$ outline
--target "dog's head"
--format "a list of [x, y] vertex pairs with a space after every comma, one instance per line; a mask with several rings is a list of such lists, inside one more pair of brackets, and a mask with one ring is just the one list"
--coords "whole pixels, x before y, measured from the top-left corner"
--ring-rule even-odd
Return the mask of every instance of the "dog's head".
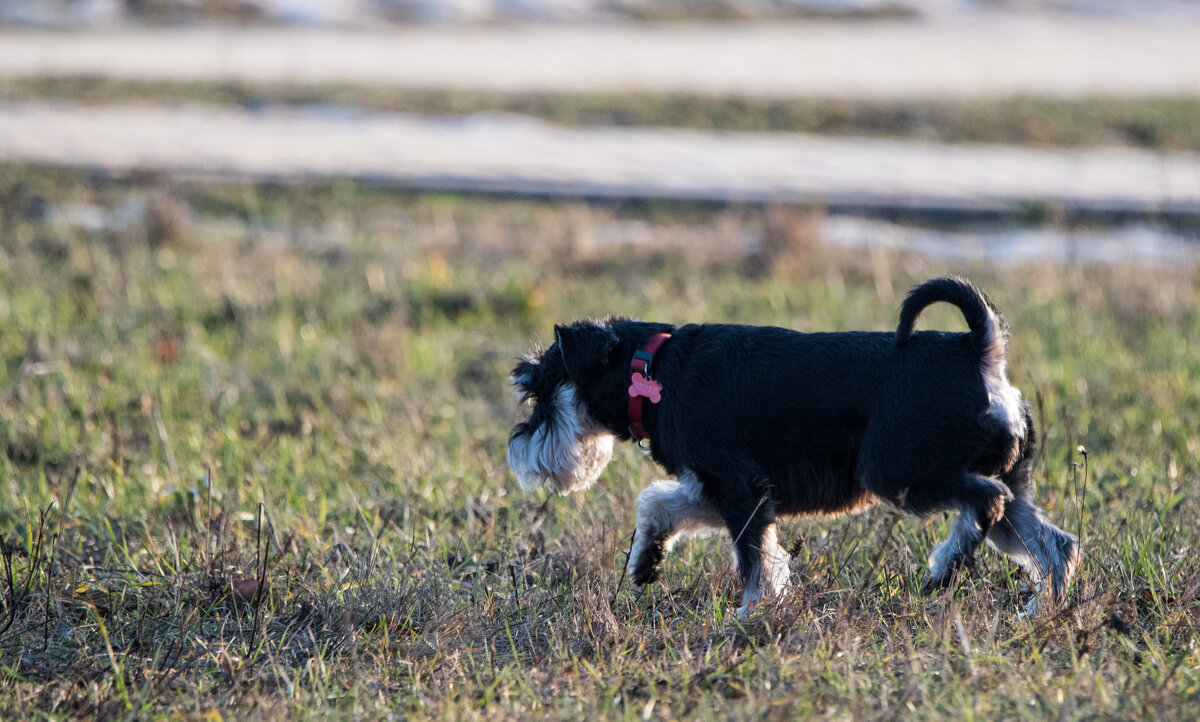
[[613, 446], [613, 432], [595, 419], [587, 403], [602, 377], [611, 370], [620, 339], [609, 322], [585, 321], [555, 328], [555, 341], [548, 349], [528, 355], [514, 369], [510, 378], [519, 401], [532, 407], [528, 420], [515, 425], [510, 437], [506, 460], [524, 489], [533, 489], [549, 482], [561, 495], [587, 488], [595, 482], [611, 458]]

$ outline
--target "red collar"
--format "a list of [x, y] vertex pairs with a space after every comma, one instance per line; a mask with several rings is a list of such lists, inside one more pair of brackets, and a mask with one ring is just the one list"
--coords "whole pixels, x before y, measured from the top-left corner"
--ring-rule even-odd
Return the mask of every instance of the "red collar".
[[650, 437], [643, 424], [643, 398], [647, 399], [653, 404], [657, 404], [661, 399], [662, 384], [652, 379], [651, 366], [654, 355], [671, 335], [666, 333], [658, 333], [650, 338], [642, 349], [635, 352], [630, 366], [631, 384], [628, 390], [629, 396], [629, 410], [630, 430], [635, 440], [640, 441]]

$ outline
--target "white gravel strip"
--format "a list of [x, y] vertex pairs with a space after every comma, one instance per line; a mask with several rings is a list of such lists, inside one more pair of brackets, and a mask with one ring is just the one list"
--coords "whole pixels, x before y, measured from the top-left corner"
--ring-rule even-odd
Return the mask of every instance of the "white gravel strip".
[[970, 14], [910, 21], [638, 25], [550, 25], [395, 29], [376, 32], [275, 28], [229, 28], [133, 29], [90, 33], [0, 32], [0, 76], [85, 75], [144, 80], [260, 81], [298, 84], [328, 82], [507, 91], [666, 91], [784, 97], [812, 96], [889, 98], [988, 97], [1027, 94], [1061, 95], [1200, 95], [1200, 22], [1047, 15]]
[[666, 129], [564, 128], [521, 117], [489, 115], [444, 119], [353, 111], [289, 110], [254, 111], [211, 106], [163, 107], [0, 104], [0, 159], [125, 171], [149, 169], [272, 178], [345, 176], [386, 181], [416, 187], [541, 194], [704, 199], [737, 201], [806, 200], [891, 206], [996, 207], [1031, 201], [1056, 201], [1080, 208], [1200, 209], [1200, 155], [1164, 154], [1124, 149], [1045, 150], [985, 145], [950, 145], [798, 135], [713, 133]]

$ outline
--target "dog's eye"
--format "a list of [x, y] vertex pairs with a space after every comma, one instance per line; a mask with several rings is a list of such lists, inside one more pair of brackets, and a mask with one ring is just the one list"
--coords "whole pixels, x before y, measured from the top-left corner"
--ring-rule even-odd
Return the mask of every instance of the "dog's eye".
[[527, 404], [532, 400], [536, 400], [536, 394], [530, 388], [531, 374], [527, 373], [520, 373], [521, 367], [519, 366], [509, 378], [509, 382], [513, 387], [513, 393], [520, 407]]
[[523, 386], [517, 384], [513, 390], [513, 393], [519, 406], [531, 405], [536, 402], [537, 399], [536, 394]]

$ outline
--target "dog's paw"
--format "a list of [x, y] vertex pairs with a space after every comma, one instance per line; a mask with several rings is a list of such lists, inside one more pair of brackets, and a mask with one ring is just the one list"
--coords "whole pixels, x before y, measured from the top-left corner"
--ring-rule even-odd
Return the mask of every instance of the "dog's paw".
[[931, 573], [921, 590], [925, 594], [936, 594], [953, 585], [974, 567], [974, 556], [968, 557], [959, 557], [948, 560], [940, 569], [931, 569]]
[[955, 574], [951, 573], [934, 577], [928, 577], [921, 590], [923, 595], [930, 595], [939, 593], [950, 586]]
[[657, 581], [667, 552], [667, 542], [670, 535], [666, 533], [648, 534], [640, 529], [635, 536], [635, 540], [627, 564], [627, 574], [636, 585], [643, 586]]
[[665, 555], [663, 544], [651, 544], [639, 554], [635, 562], [628, 570], [628, 575], [636, 585], [643, 586], [653, 583], [658, 580]]
[[1022, 611], [1015, 616], [1015, 621], [1020, 621], [1029, 618], [1036, 618], [1040, 610], [1040, 597], [1036, 594], [1029, 599]]
[[637, 568], [630, 570], [629, 575], [633, 583], [639, 586], [645, 586], [653, 583], [657, 581], [660, 575], [660, 569], [656, 567], [650, 567], [642, 565]]
[[965, 548], [953, 538], [938, 545], [931, 553], [928, 564], [930, 575], [922, 590], [926, 593], [935, 593], [950, 586], [962, 575], [974, 566], [975, 558], [972, 548]]
[[991, 499], [989, 503], [980, 510], [980, 521], [986, 524], [985, 529], [1001, 522], [1004, 517], [1007, 505], [1013, 498], [1012, 493], [1004, 485], [997, 482], [998, 486], [1004, 487], [1004, 492], [999, 494]]

